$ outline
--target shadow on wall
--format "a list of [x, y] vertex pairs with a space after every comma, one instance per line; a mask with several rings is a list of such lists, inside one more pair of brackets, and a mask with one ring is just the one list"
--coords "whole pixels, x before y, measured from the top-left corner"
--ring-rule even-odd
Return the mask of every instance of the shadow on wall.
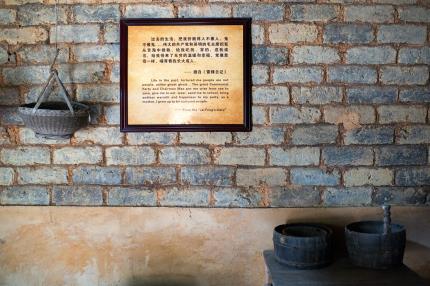
[[197, 280], [193, 276], [179, 275], [158, 275], [154, 276], [139, 276], [131, 278], [126, 284], [128, 286], [198, 286], [199, 284]]

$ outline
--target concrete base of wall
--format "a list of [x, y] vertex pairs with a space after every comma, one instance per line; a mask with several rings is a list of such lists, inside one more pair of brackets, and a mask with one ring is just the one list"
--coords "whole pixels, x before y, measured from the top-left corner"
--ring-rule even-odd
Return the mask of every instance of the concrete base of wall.
[[[378, 208], [278, 209], [202, 209], [170, 208], [90, 208], [68, 207], [0, 207], [0, 285], [88, 285], [165, 286], [248, 285], [262, 285], [264, 280], [262, 250], [272, 248], [271, 240], [273, 227], [281, 223], [302, 221], [327, 223], [335, 228], [339, 252], [343, 247], [342, 236], [343, 226], [349, 222], [365, 219], [378, 219], [382, 211]], [[394, 207], [392, 220], [406, 225], [408, 241], [405, 263], [423, 276], [430, 279], [430, 208]]]

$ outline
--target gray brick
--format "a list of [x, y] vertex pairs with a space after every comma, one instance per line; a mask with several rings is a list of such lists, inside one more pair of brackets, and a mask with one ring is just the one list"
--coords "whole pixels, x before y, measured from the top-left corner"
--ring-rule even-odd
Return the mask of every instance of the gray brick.
[[372, 202], [372, 189], [367, 187], [352, 187], [350, 188], [328, 188], [324, 192], [322, 197], [324, 206], [369, 206]]
[[284, 16], [284, 6], [275, 4], [263, 4], [251, 3], [253, 4], [239, 5], [233, 7], [233, 17], [252, 17], [254, 21], [263, 21], [261, 20], [270, 21], [278, 21], [283, 20]]
[[294, 168], [290, 170], [290, 179], [293, 184], [300, 185], [328, 186], [334, 186], [339, 184], [340, 180], [340, 175], [339, 171], [335, 170], [328, 171], [316, 168]]
[[280, 168], [261, 168], [257, 169], [237, 169], [236, 181], [238, 186], [247, 186], [249, 187], [261, 185], [266, 186], [281, 186], [285, 185], [287, 178], [285, 170]]
[[246, 145], [260, 145], [269, 144], [278, 145], [284, 143], [284, 132], [283, 128], [271, 128], [255, 127], [252, 132], [238, 132], [236, 135], [237, 144]]
[[357, 166], [373, 165], [373, 152], [372, 148], [364, 147], [357, 147], [343, 146], [341, 147], [327, 147], [323, 148], [322, 153], [322, 159], [325, 165], [330, 166]]
[[395, 184], [401, 186], [417, 186], [430, 185], [430, 167], [422, 167], [420, 168], [403, 168], [396, 171], [396, 173]]
[[119, 83], [120, 74], [120, 70], [119, 63], [113, 63], [110, 77], [110, 81], [114, 83]]
[[25, 165], [44, 164], [50, 164], [50, 153], [49, 148], [45, 147], [19, 147], [12, 149], [7, 148], [3, 148], [0, 152], [0, 159], [4, 164], [21, 166]]
[[396, 102], [397, 98], [397, 88], [391, 87], [367, 86], [361, 86], [363, 87], [351, 88], [347, 88], [347, 99], [348, 103], [357, 104], [392, 103]]
[[77, 143], [93, 144], [116, 145], [122, 144], [123, 133], [121, 133], [117, 127], [93, 127], [89, 128], [81, 129], [74, 133], [74, 137], [73, 140]]
[[106, 148], [106, 165], [141, 165], [150, 164], [154, 163], [156, 159], [154, 150], [150, 147], [123, 146], [125, 147], [112, 147]]
[[264, 32], [264, 27], [260, 25], [253, 24], [251, 28], [251, 30], [252, 44], [256, 45], [260, 45], [264, 44], [265, 39]]
[[400, 144], [421, 144], [430, 143], [430, 126], [426, 125], [417, 125], [413, 126], [406, 126], [401, 128], [398, 135], [397, 142]]
[[[45, 24], [56, 24], [56, 14], [54, 6], [38, 5], [23, 5], [18, 7], [17, 12], [18, 21], [20, 25], [25, 26], [31, 26]], [[57, 9], [58, 20], [59, 24], [67, 22], [67, 11], [65, 6], [58, 6]]]
[[35, 84], [40, 84], [45, 83], [49, 74], [49, 66], [22, 66], [20, 67], [3, 68], [3, 74], [4, 82], [9, 85], [14, 85]]
[[266, 124], [266, 111], [264, 107], [257, 106], [253, 106], [252, 109], [252, 116], [253, 124]]
[[318, 30], [316, 25], [299, 23], [287, 23], [285, 24], [274, 24], [270, 25], [269, 30], [269, 39], [272, 44], [286, 44], [304, 42], [313, 42], [317, 40]]
[[346, 131], [345, 134], [344, 143], [345, 145], [360, 144], [368, 145], [379, 144], [392, 144], [394, 136], [394, 129], [391, 127], [383, 127], [375, 126], [367, 127], [362, 127]]
[[7, 5], [21, 5], [31, 3], [43, 3], [43, 0], [4, 0], [6, 1], [2, 1]]
[[128, 133], [127, 136], [127, 140], [128, 144], [133, 145], [151, 144], [168, 145], [173, 144], [176, 140], [177, 134], [172, 132], [168, 132], [158, 133], [153, 132], [149, 133]]
[[330, 43], [334, 44], [341, 43], [348, 43], [353, 44], [368, 43], [372, 42], [374, 38], [372, 26], [367, 24], [329, 24], [324, 27], [323, 42], [326, 43]]
[[388, 187], [384, 187], [380, 188], [377, 188], [374, 195], [374, 203], [381, 205], [387, 204], [394, 205], [424, 205], [426, 201], [426, 196], [427, 194], [425, 188], [410, 188]]
[[323, 78], [323, 71], [321, 67], [311, 67], [290, 67], [286, 68], [282, 67], [275, 67], [273, 74], [273, 83], [277, 84], [280, 83], [318, 83], [322, 82]]
[[79, 166], [73, 170], [73, 176], [72, 176], [74, 184], [85, 184], [106, 185], [116, 185], [121, 183], [121, 171], [119, 168], [113, 167], [86, 166], [85, 166]]
[[314, 5], [316, 4], [303, 5], [291, 5], [290, 8], [291, 13], [290, 20], [295, 21], [304, 21], [315, 22], [313, 21], [324, 22], [333, 21], [337, 19], [339, 15], [339, 7], [332, 5]]
[[0, 106], [0, 121], [2, 125], [16, 125], [23, 124], [21, 117], [18, 115], [16, 107], [6, 107]]
[[55, 205], [76, 205], [91, 206], [102, 205], [103, 201], [102, 194], [102, 188], [97, 186], [74, 187], [70, 186], [54, 186], [53, 191], [52, 189], [53, 196], [52, 200]]
[[430, 47], [422, 47], [420, 48], [401, 48], [399, 51], [399, 63], [410, 64], [425, 64], [429, 65], [430, 63]]
[[214, 191], [215, 207], [258, 207], [261, 199], [261, 195], [254, 190], [244, 190], [237, 188], [227, 188], [215, 188]]
[[4, 167], [0, 167], [0, 185], [12, 185], [14, 178], [14, 171], [12, 168]]
[[70, 144], [70, 139], [45, 139], [41, 137], [36, 136], [34, 132], [34, 131], [28, 128], [20, 128], [19, 131], [20, 144], [42, 144], [49, 145], [66, 144]]
[[98, 84], [96, 85], [78, 85], [76, 90], [77, 100], [81, 102], [102, 103], [119, 103], [119, 95], [120, 93], [118, 84]]
[[104, 25], [104, 39], [106, 43], [119, 43], [119, 25], [117, 24], [109, 24], [109, 23]]
[[338, 135], [338, 127], [335, 125], [315, 125], [311, 126], [303, 126], [295, 127], [292, 133], [291, 138], [291, 143], [295, 145], [314, 145], [327, 144], [331, 144], [335, 143]]
[[276, 166], [305, 166], [318, 165], [320, 157], [320, 152], [319, 148], [313, 147], [295, 147], [286, 149], [280, 148], [271, 148], [269, 152], [270, 158], [270, 164]]
[[289, 104], [290, 99], [288, 87], [282, 86], [263, 86], [259, 87], [254, 87], [252, 91], [253, 93], [253, 103], [272, 104]]
[[430, 9], [425, 7], [411, 6], [407, 6], [405, 7], [401, 7], [398, 9], [399, 15], [399, 17], [401, 21], [412, 22], [425, 22], [429, 23], [430, 21]]
[[162, 149], [161, 150], [159, 155], [160, 157], [160, 163], [165, 164], [182, 164], [197, 165], [201, 165], [206, 164], [210, 162], [210, 157], [209, 150], [205, 148], [195, 147], [167, 147]]
[[370, 5], [366, 6], [360, 5], [355, 6], [345, 6], [345, 21], [350, 22], [357, 22], [357, 21], [361, 22], [382, 23], [392, 23], [394, 20], [394, 9], [392, 6], [384, 5]]
[[100, 31], [99, 25], [89, 24], [84, 25], [58, 25], [57, 28], [58, 29], [57, 38], [55, 37], [56, 31], [55, 27], [50, 27], [50, 43], [55, 43], [56, 41], [60, 43], [95, 43], [99, 40], [98, 36]]
[[22, 167], [17, 169], [18, 173], [18, 183], [21, 184], [67, 184], [67, 169], [58, 167], [54, 167], [50, 166], [51, 167]]
[[311, 104], [320, 105], [327, 104], [335, 102], [342, 102], [342, 90], [340, 87], [322, 86], [317, 86], [315, 87], [292, 87], [292, 99], [294, 103], [301, 104]]
[[25, 186], [18, 186], [16, 187], [9, 187], [4, 189], [0, 194], [0, 201], [2, 205], [49, 205], [49, 192], [46, 187], [33, 186], [29, 187]]
[[369, 185], [378, 186], [391, 185], [394, 177], [393, 170], [388, 169], [384, 168], [377, 169], [365, 168], [355, 168], [345, 171], [344, 176], [344, 183], [346, 187], [355, 186], [362, 186]]
[[376, 157], [375, 164], [379, 166], [402, 165], [426, 165], [427, 161], [427, 146], [383, 146], [375, 149], [375, 155]]
[[142, 4], [137, 4], [133, 5], [127, 5], [126, 8], [124, 16], [128, 18], [172, 18], [174, 17], [173, 6], [171, 5], [161, 6], [162, 5]]
[[56, 164], [96, 164], [101, 162], [103, 158], [102, 149], [99, 147], [62, 147], [54, 150], [53, 155], [53, 163]]
[[417, 106], [395, 105], [385, 105], [383, 106], [379, 106], [377, 109], [379, 116], [379, 122], [383, 124], [390, 123], [402, 122], [409, 123], [425, 123], [427, 114], [427, 108], [423, 106]]
[[376, 83], [377, 79], [377, 75], [376, 68], [363, 66], [334, 66], [328, 68], [328, 82], [351, 83], [366, 83], [370, 84], [372, 83]]
[[300, 63], [317, 64], [324, 63], [328, 64], [332, 63], [336, 63], [340, 61], [340, 58], [336, 49], [328, 47], [316, 46], [298, 46], [294, 48], [292, 53], [293, 59], [293, 63]]
[[101, 81], [104, 77], [105, 69], [105, 63], [77, 63], [79, 64], [64, 65], [59, 65], [59, 76], [64, 83], [90, 83], [97, 82]]
[[290, 124], [311, 123], [315, 123], [319, 121], [321, 116], [321, 113], [319, 109], [311, 107], [303, 107], [299, 108], [293, 107], [275, 107], [270, 109], [270, 118], [272, 123], [285, 123]]
[[418, 1], [416, 0], [375, 0], [372, 2], [382, 4], [393, 4], [397, 5], [406, 4], [414, 4]]
[[[34, 64], [51, 64], [56, 52], [56, 49], [54, 45], [38, 45], [36, 46], [25, 46], [18, 50], [17, 54], [20, 59], [21, 63]], [[69, 57], [69, 47], [61, 47], [57, 59], [57, 63], [64, 63], [68, 61]]]
[[402, 67], [400, 66], [389, 66], [387, 67], [381, 67], [380, 81], [384, 84], [409, 85], [419, 84], [423, 85], [428, 81], [429, 77], [429, 70], [427, 66]]
[[183, 189], [178, 189], [177, 187], [173, 187], [165, 190], [161, 195], [159, 201], [161, 206], [189, 207], [207, 207], [209, 203], [209, 193], [210, 193], [209, 189], [202, 187], [190, 187]]
[[80, 62], [93, 61], [119, 61], [119, 44], [90, 45], [82, 44], [74, 46], [74, 56], [76, 60]]
[[426, 26], [407, 25], [403, 24], [401, 25], [381, 25], [378, 30], [377, 37], [378, 42], [383, 43], [402, 43], [417, 44], [421, 44], [425, 42], [427, 37]]
[[107, 22], [118, 21], [120, 17], [119, 5], [77, 5], [73, 7], [73, 13], [75, 17], [76, 22], [81, 23], [85, 23], [98, 22], [103, 23]]
[[48, 38], [48, 33], [44, 28], [40, 27], [24, 27], [22, 28], [2, 28], [2, 32], [0, 35], [0, 42], [4, 41], [8, 44], [15, 45], [21, 43], [29, 44], [33, 44], [41, 42], [45, 42]]
[[14, 106], [19, 105], [20, 101], [19, 90], [18, 88], [14, 88], [0, 87], [0, 105], [10, 105]]
[[260, 166], [264, 165], [265, 159], [265, 150], [263, 149], [250, 148], [232, 147], [226, 147], [215, 151], [215, 163], [221, 165], [249, 165]]
[[182, 6], [178, 7], [178, 17], [183, 18], [187, 18], [212, 17], [217, 18], [230, 17], [231, 15], [231, 10], [228, 6], [220, 5], [207, 5], [203, 6], [191, 5], [184, 5], [186, 6]]
[[108, 201], [108, 205], [115, 206], [156, 206], [156, 195], [154, 191], [150, 189], [135, 188], [121, 187], [116, 187], [109, 190]]
[[112, 105], [110, 106], [106, 106], [104, 107], [104, 111], [105, 117], [107, 124], [112, 125], [116, 125], [120, 124], [120, 106], [118, 105]]
[[311, 107], [303, 107], [299, 108], [293, 107], [275, 107], [270, 109], [270, 118], [272, 123], [286, 123], [290, 124], [309, 123], [315, 123], [319, 121], [321, 116], [321, 113], [319, 109]]
[[14, 23], [16, 20], [16, 10], [12, 9], [0, 9], [0, 24], [2, 25], [6, 25]]
[[321, 203], [320, 192], [316, 189], [311, 187], [299, 188], [285, 188], [281, 187], [272, 189], [270, 196], [271, 207], [310, 207], [317, 206]]
[[9, 55], [7, 50], [2, 48], [1, 46], [0, 49], [0, 65], [7, 63], [8, 63], [9, 59]]
[[286, 48], [271, 47], [263, 46], [256, 46], [258, 47], [253, 47], [252, 51], [253, 59], [253, 64], [275, 64], [282, 65], [287, 64], [288, 60], [288, 49]]
[[415, 87], [413, 88], [409, 88], [401, 90], [400, 93], [399, 99], [403, 102], [413, 102], [420, 103], [424, 102], [429, 103], [430, 101], [430, 88], [426, 87]]
[[185, 184], [196, 185], [226, 186], [230, 186], [233, 184], [234, 168], [230, 167], [208, 166], [202, 166], [200, 167], [183, 167], [180, 172], [181, 178], [181, 182]]
[[176, 171], [175, 167], [128, 167], [125, 172], [125, 176], [127, 184], [136, 185], [165, 185], [172, 184], [176, 183]]
[[361, 124], [365, 124], [374, 123], [376, 119], [375, 113], [373, 107], [369, 106], [328, 106], [324, 108], [324, 118], [327, 123], [339, 124], [341, 123], [349, 129], [349, 127], [357, 127]]
[[269, 79], [269, 68], [268, 66], [260, 65], [253, 65], [252, 68], [252, 84], [255, 85], [264, 84], [268, 83]]
[[218, 145], [224, 145], [232, 142], [232, 137], [231, 133], [227, 132], [182, 132], [184, 133], [180, 133], [180, 142], [183, 144], [197, 144]]
[[0, 145], [7, 145], [11, 143], [10, 137], [11, 137], [7, 131], [8, 130], [4, 127], [0, 126]]
[[347, 50], [346, 57], [346, 63], [351, 64], [382, 64], [395, 63], [396, 59], [396, 51], [394, 48], [386, 46], [380, 46], [376, 47], [354, 47]]

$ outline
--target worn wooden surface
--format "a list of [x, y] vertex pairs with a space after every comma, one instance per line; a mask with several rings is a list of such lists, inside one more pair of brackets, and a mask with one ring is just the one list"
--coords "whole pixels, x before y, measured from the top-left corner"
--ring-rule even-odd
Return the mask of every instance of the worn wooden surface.
[[336, 259], [334, 263], [327, 267], [321, 269], [309, 270], [299, 270], [286, 267], [278, 263], [275, 259], [273, 250], [266, 250], [264, 253], [264, 258], [267, 269], [267, 275], [266, 285], [281, 286], [299, 286], [303, 285], [310, 286], [338, 286], [345, 285], [350, 286], [355, 285], [366, 286], [364, 285], [381, 286], [424, 286], [428, 284], [415, 273], [404, 265], [395, 269], [385, 270], [375, 270], [355, 267], [345, 258]]

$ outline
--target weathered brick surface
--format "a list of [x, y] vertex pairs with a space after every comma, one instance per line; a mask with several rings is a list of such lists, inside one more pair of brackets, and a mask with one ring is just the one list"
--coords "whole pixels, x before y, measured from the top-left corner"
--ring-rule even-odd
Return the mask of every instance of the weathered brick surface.
[[294, 103], [301, 104], [311, 104], [320, 105], [332, 103], [337, 102], [342, 102], [342, 89], [338, 87], [324, 86], [317, 86], [315, 87], [292, 87], [292, 99]]
[[360, 187], [338, 188], [333, 188], [331, 187], [326, 189], [323, 194], [322, 198], [324, 206], [347, 206], [351, 205], [360, 206], [369, 206], [372, 202], [372, 188], [366, 187]]
[[109, 190], [108, 201], [108, 205], [115, 206], [156, 206], [156, 196], [154, 190], [147, 188], [138, 188], [118, 187], [114, 187]]
[[[388, 203], [398, 205], [429, 205], [430, 168], [429, 85], [430, 51], [429, 47], [430, 19], [429, 7], [425, 0], [293, 0], [274, 1], [214, 0], [203, 1], [61, 0], [58, 4], [58, 41], [56, 36], [54, 0], [0, 0], [0, 205], [182, 206], [187, 207], [291, 207], [373, 206]], [[252, 63], [252, 120], [254, 125], [251, 132], [158, 132], [120, 133], [120, 86], [119, 20], [120, 18], [251, 17]], [[59, 75], [74, 100], [88, 104], [91, 111], [91, 126], [76, 132], [72, 138], [52, 140], [38, 137], [24, 125], [15, 106], [35, 101], [47, 78], [57, 42], [60, 50], [57, 60]], [[58, 101], [56, 86], [49, 99]]]
[[291, 143], [295, 145], [309, 145], [330, 144], [335, 143], [338, 136], [338, 130], [337, 126], [333, 125], [317, 125], [313, 126], [304, 126], [296, 127], [293, 131], [291, 137]]
[[426, 39], [426, 31], [427, 31], [425, 26], [407, 25], [384, 25], [380, 26], [377, 35], [377, 41], [381, 43], [398, 43], [419, 44], [423, 44]]
[[147, 165], [155, 162], [155, 154], [154, 150], [150, 147], [140, 147], [131, 146], [127, 147], [112, 147], [106, 148], [106, 165]]
[[97, 186], [74, 187], [68, 186], [55, 186], [52, 191], [53, 196], [52, 200], [55, 205], [101, 205], [103, 201], [102, 195], [102, 191], [101, 187]]
[[231, 186], [233, 183], [234, 169], [230, 167], [210, 166], [205, 166], [203, 167], [183, 167], [180, 172], [181, 180], [184, 184], [195, 185], [202, 185], [225, 186]]
[[125, 169], [125, 179], [127, 184], [136, 185], [163, 185], [174, 184], [176, 181], [176, 169], [173, 167], [130, 167]]
[[215, 188], [214, 193], [215, 207], [258, 207], [261, 199], [261, 194], [253, 190], [245, 190], [237, 188], [228, 188], [224, 187], [222, 188]]
[[323, 148], [322, 153], [322, 159], [325, 165], [330, 166], [352, 166], [357, 165], [368, 166], [373, 164], [373, 152], [372, 148], [366, 147], [355, 147], [345, 146], [343, 147], [327, 147]]
[[345, 171], [344, 176], [344, 182], [345, 186], [362, 186], [366, 185], [381, 186], [387, 186], [392, 184], [394, 175], [394, 171], [386, 168], [373, 169], [371, 168], [366, 168], [355, 168]]
[[319, 164], [320, 156], [320, 149], [315, 147], [294, 147], [286, 149], [280, 148], [271, 148], [269, 153], [270, 157], [270, 163], [275, 166], [315, 166]]

